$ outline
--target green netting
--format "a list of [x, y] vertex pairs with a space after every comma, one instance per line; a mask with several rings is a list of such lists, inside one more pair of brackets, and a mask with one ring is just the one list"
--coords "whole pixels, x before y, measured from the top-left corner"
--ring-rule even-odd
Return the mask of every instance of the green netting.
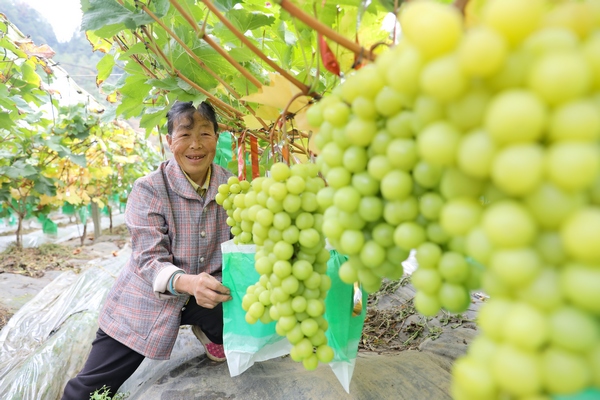
[[[223, 284], [230, 289], [232, 297], [231, 301], [223, 303], [224, 321], [224, 339], [228, 349], [248, 353], [256, 352], [268, 344], [276, 342], [282, 339], [275, 331], [275, 322], [268, 324], [259, 323], [249, 325], [245, 320], [245, 312], [242, 308], [241, 303], [247, 287], [257, 282], [260, 276], [254, 268], [254, 252], [241, 252], [243, 251], [223, 252]], [[334, 361], [349, 361], [356, 358], [360, 338], [366, 313], [367, 294], [363, 290], [362, 295], [363, 306], [361, 314], [352, 317], [353, 306], [354, 287], [343, 282], [339, 279], [338, 270], [346, 258], [333, 249], [328, 264], [327, 275], [332, 279], [332, 284], [326, 299], [326, 310], [325, 317], [329, 323], [329, 328], [326, 333], [329, 345], [334, 349], [335, 355]], [[248, 246], [236, 246], [238, 250]]]
[[600, 389], [589, 389], [575, 395], [558, 395], [551, 397], [555, 400], [596, 400], [600, 399]]
[[75, 215], [75, 208], [72, 204], [65, 202], [62, 207], [62, 213], [66, 215]]
[[81, 223], [85, 225], [90, 214], [91, 214], [89, 209], [90, 208], [85, 206], [83, 207], [79, 207], [77, 210], [78, 215], [81, 222]]
[[50, 235], [57, 235], [58, 231], [58, 227], [56, 223], [50, 219], [46, 219], [42, 224], [43, 228], [43, 233]]
[[108, 206], [106, 206], [101, 210], [101, 214], [107, 216], [110, 214], [110, 211]]
[[57, 235], [58, 231], [58, 228], [56, 223], [47, 217], [49, 216], [45, 214], [42, 214], [37, 217], [38, 221], [42, 224], [42, 229], [44, 234], [53, 235]]
[[228, 132], [222, 132], [219, 136], [214, 162], [224, 168], [228, 168], [228, 164], [232, 159], [232, 135]]

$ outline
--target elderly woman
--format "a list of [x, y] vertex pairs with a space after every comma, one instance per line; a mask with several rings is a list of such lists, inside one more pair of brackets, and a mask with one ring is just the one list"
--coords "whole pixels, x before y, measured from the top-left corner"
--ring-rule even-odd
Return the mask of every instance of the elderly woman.
[[82, 371], [66, 385], [63, 399], [81, 400], [89, 398], [91, 393], [106, 385], [113, 394], [134, 372], [146, 356], [152, 359], [169, 359], [181, 325], [191, 325], [194, 333], [204, 346], [208, 357], [216, 361], [225, 361], [222, 343], [223, 320], [221, 303], [230, 299], [229, 290], [221, 284], [221, 243], [230, 239], [230, 231], [226, 224], [227, 214], [215, 201], [218, 186], [226, 182], [231, 174], [213, 162], [216, 151], [218, 126], [214, 109], [204, 101], [196, 108], [190, 103], [176, 102], [168, 113], [168, 131], [167, 140], [174, 157], [160, 165], [157, 170], [136, 181], [128, 199], [125, 221], [132, 238], [132, 256], [108, 295], [99, 317], [99, 328], [87, 361]]

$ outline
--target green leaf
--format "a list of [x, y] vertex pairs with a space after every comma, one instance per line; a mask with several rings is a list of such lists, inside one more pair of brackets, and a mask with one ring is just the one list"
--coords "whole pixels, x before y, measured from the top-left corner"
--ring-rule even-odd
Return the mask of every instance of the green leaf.
[[119, 4], [116, 0], [89, 0], [89, 6], [82, 18], [82, 24], [81, 28], [83, 31], [90, 30], [95, 31], [110, 25], [123, 24], [125, 28], [134, 29], [141, 25], [148, 25], [155, 21], [143, 11], [132, 11]]
[[25, 163], [23, 160], [18, 160], [11, 166], [0, 167], [0, 175], [4, 175], [11, 179], [25, 178], [34, 175], [39, 174], [35, 167]]
[[170, 6], [170, 4], [169, 0], [155, 0], [150, 4], [152, 5], [154, 9], [154, 13], [160, 18], [167, 14], [169, 10]]
[[225, 11], [231, 10], [236, 5], [242, 3], [242, 0], [214, 0], [213, 2], [219, 10], [220, 11], [224, 12]]
[[35, 66], [33, 65], [33, 61], [26, 61], [21, 67], [23, 79], [28, 82], [28, 83], [37, 87], [40, 87], [41, 83], [41, 79], [39, 75], [35, 71]]
[[10, 118], [9, 114], [4, 112], [0, 112], [0, 129], [4, 129], [9, 130], [14, 125], [14, 121]]
[[38, 175], [34, 182], [34, 188], [38, 193], [42, 195], [46, 195], [51, 197], [56, 196], [56, 187], [53, 180], [43, 176], [44, 175]]
[[243, 9], [232, 9], [225, 14], [228, 20], [233, 23], [236, 28], [243, 33], [264, 26], [272, 25], [276, 19], [272, 16], [269, 16], [261, 13], [255, 12], [249, 12]]
[[163, 123], [163, 120], [166, 120], [166, 114], [165, 107], [151, 107], [145, 109], [142, 117], [140, 121], [140, 127], [146, 128], [146, 130], [150, 130], [155, 129], [157, 125], [162, 127]]
[[128, 50], [122, 54], [124, 57], [128, 57], [134, 54], [144, 54], [148, 52], [146, 45], [143, 43], [139, 42], [131, 46], [130, 46]]
[[87, 165], [87, 163], [85, 155], [78, 155], [70, 154], [66, 156], [69, 159], [74, 163], [80, 166], [85, 168]]
[[96, 79], [96, 85], [99, 86], [109, 77], [112, 72], [113, 68], [115, 64], [115, 57], [111, 54], [105, 54], [101, 60], [97, 63], [97, 67], [98, 73]]

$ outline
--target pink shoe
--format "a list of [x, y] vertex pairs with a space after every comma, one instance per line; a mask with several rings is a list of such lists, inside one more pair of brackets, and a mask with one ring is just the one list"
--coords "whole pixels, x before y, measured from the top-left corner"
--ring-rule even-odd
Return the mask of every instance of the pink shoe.
[[214, 343], [204, 334], [200, 327], [196, 326], [192, 326], [192, 331], [194, 334], [204, 347], [205, 349], [206, 356], [210, 359], [217, 362], [222, 362], [226, 361], [226, 358], [223, 345]]

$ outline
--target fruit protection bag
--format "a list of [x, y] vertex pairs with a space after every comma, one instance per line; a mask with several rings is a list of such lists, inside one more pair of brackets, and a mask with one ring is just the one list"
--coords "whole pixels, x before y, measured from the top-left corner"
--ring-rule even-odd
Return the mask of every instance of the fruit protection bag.
[[[256, 249], [254, 245], [237, 245], [231, 240], [222, 244], [223, 264], [223, 284], [230, 289], [233, 300], [223, 303], [224, 328], [223, 332], [224, 348], [231, 377], [239, 375], [256, 363], [289, 354], [291, 345], [286, 338], [278, 335], [275, 330], [275, 321], [265, 325], [259, 321], [255, 324], [248, 324], [245, 319], [245, 312], [242, 308], [242, 299], [248, 287], [258, 281], [259, 275], [254, 268], [254, 256]], [[347, 258], [331, 248], [327, 274], [332, 279], [332, 285], [325, 300], [326, 307], [325, 316], [329, 324], [326, 335], [335, 355], [333, 361], [329, 364], [337, 378], [348, 393], [358, 351], [358, 347], [366, 314], [367, 294], [361, 290], [357, 295], [362, 297], [362, 309], [353, 317], [353, 310], [356, 304], [354, 287], [339, 280], [338, 269]]]

